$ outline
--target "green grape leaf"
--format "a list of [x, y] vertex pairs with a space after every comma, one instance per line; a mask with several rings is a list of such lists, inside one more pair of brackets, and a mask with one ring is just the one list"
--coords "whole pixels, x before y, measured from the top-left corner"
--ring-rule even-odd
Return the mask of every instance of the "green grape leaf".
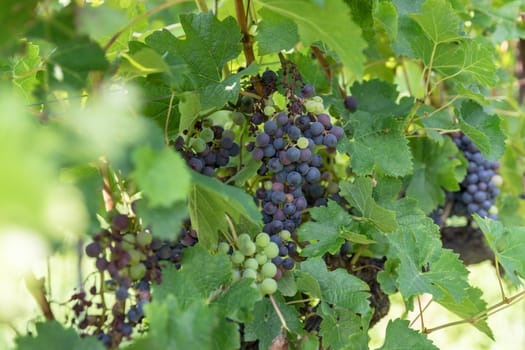
[[437, 110], [427, 105], [421, 105], [418, 109], [416, 114], [420, 119], [422, 123], [429, 138], [441, 144], [444, 139], [443, 135], [438, 131], [442, 130], [452, 130], [458, 127], [454, 124], [454, 119], [450, 112], [447, 109]]
[[133, 155], [133, 159], [135, 166], [133, 177], [139, 186], [144, 197], [148, 199], [149, 205], [153, 207], [169, 207], [178, 201], [185, 201], [190, 189], [191, 176], [181, 156], [170, 149], [165, 148], [161, 151], [155, 151], [149, 147], [141, 147], [136, 150]]
[[[355, 76], [359, 78], [363, 75], [365, 58], [363, 51], [366, 47], [366, 41], [362, 38], [360, 27], [353, 22], [349, 14], [349, 9], [343, 1], [339, 0], [328, 1], [318, 5], [314, 3], [298, 0], [258, 0], [257, 3], [274, 13], [291, 19], [297, 24], [300, 37], [304, 45], [307, 46], [317, 41], [322, 41], [337, 53], [345, 67], [351, 71]], [[342, 26], [344, 23], [344, 31]]]
[[353, 183], [347, 182], [340, 182], [341, 193], [350, 203], [354, 207], [358, 210], [362, 217], [368, 220], [383, 232], [391, 232], [397, 229], [397, 225], [395, 213], [378, 205], [372, 196], [372, 180], [369, 178], [361, 177], [357, 177]]
[[241, 34], [234, 18], [229, 17], [220, 22], [210, 11], [209, 13], [191, 14], [181, 14], [180, 21], [186, 35], [186, 40], [176, 40], [172, 43], [175, 45], [174, 49], [180, 54], [195, 76], [197, 86], [204, 86], [213, 81], [217, 82], [221, 80], [223, 66], [229, 61], [237, 57], [241, 50]]
[[424, 212], [428, 213], [438, 206], [444, 204], [445, 196], [443, 189], [454, 192], [460, 190], [458, 182], [462, 180], [466, 173], [466, 162], [462, 162], [457, 156], [458, 150], [450, 138], [445, 138], [441, 144], [426, 138], [414, 138], [410, 142], [414, 160], [414, 173], [410, 179], [406, 192], [407, 196], [417, 199], [421, 208]]
[[445, 0], [426, 0], [421, 7], [421, 13], [408, 15], [411, 17], [418, 23], [428, 38], [436, 44], [453, 41], [459, 38], [459, 17], [457, 16], [449, 2]]
[[160, 300], [165, 299], [168, 295], [173, 294], [177, 296], [179, 304], [183, 305], [197, 299], [201, 299], [206, 300], [224, 284], [230, 280], [232, 275], [231, 272], [232, 266], [228, 256], [224, 254], [220, 254], [212, 255], [199, 244], [193, 247], [185, 249], [183, 253], [182, 267], [179, 271], [172, 267], [163, 269], [163, 283], [155, 287], [153, 291], [155, 298]]
[[385, 341], [381, 347], [376, 350], [403, 350], [407, 349], [430, 350], [439, 350], [433, 343], [432, 341], [428, 339], [426, 335], [409, 328], [409, 320], [394, 319], [396, 320], [390, 320], [387, 326]]
[[104, 71], [110, 66], [105, 57], [105, 53], [99, 44], [86, 37], [77, 37], [67, 41], [61, 42], [49, 57], [47, 61], [47, 70], [50, 81], [50, 85], [56, 87], [70, 87], [80, 89], [85, 86], [88, 75], [91, 71]]
[[497, 83], [496, 67], [494, 63], [494, 55], [490, 49], [473, 40], [464, 39], [456, 42], [441, 44], [436, 47], [433, 57], [433, 69], [445, 76], [442, 80], [454, 77], [459, 75], [465, 84], [470, 84], [474, 80], [484, 86], [493, 86]]
[[36, 324], [36, 336], [27, 335], [15, 338], [16, 350], [54, 349], [59, 350], [68, 350], [72, 349], [85, 350], [104, 350], [105, 348], [102, 343], [93, 336], [82, 338], [79, 335], [73, 328], [65, 328], [59, 323], [55, 321], [50, 321], [46, 322], [41, 322]]
[[36, 10], [39, 3], [38, 0], [30, 0], [22, 2], [15, 0], [6, 0], [2, 2], [2, 10], [0, 13], [0, 22], [2, 25], [0, 28], [0, 36], [2, 40], [0, 43], [0, 51], [10, 52], [16, 43], [23, 35], [24, 31], [32, 21], [34, 21]]
[[144, 76], [150, 74], [169, 71], [169, 67], [160, 55], [154, 49], [147, 47], [143, 47], [138, 50], [133, 52], [121, 54], [122, 60], [119, 67], [119, 73], [129, 78], [132, 77]]
[[482, 231], [489, 247], [494, 253], [499, 263], [506, 270], [506, 276], [512, 280], [517, 286], [523, 283], [518, 277], [525, 278], [525, 262], [523, 258], [525, 255], [525, 227], [506, 227], [501, 222], [487, 218], [481, 218], [477, 215], [473, 216]]
[[355, 82], [351, 87], [351, 92], [358, 102], [358, 108], [359, 110], [368, 112], [374, 115], [379, 114], [383, 116], [404, 116], [409, 113], [413, 105], [413, 99], [409, 98], [401, 99], [399, 103], [397, 103], [399, 95], [395, 85], [376, 79], [366, 81], [364, 82]]
[[[436, 302], [438, 303], [462, 318], [467, 319], [482, 312], [487, 309], [487, 303], [482, 298], [482, 291], [479, 289], [474, 287], [470, 287], [466, 290], [467, 294], [467, 297], [458, 302], [448, 291], [444, 291], [445, 297]], [[494, 336], [486, 320], [482, 319], [472, 324], [472, 325], [492, 339], [494, 339]]]
[[188, 218], [188, 207], [186, 201], [178, 201], [168, 207], [151, 206], [148, 199], [144, 198], [139, 200], [136, 206], [136, 212], [142, 221], [143, 225], [151, 228], [153, 235], [161, 239], [172, 240], [177, 239], [180, 232], [181, 225], [184, 219]]
[[350, 161], [354, 172], [359, 175], [371, 174], [375, 167], [382, 169], [386, 175], [397, 176], [403, 176], [411, 173], [412, 167], [411, 154], [403, 130], [404, 124], [402, 120], [409, 113], [414, 101], [410, 98], [401, 99], [399, 105], [396, 102], [398, 94], [393, 85], [375, 80], [362, 83], [355, 82], [351, 89], [353, 95], [358, 99], [358, 110], [349, 116], [346, 128], [347, 135], [352, 135], [352, 137], [339, 142], [338, 149], [351, 155]]
[[259, 48], [260, 55], [266, 55], [272, 53], [276, 53], [282, 50], [290, 50], [299, 40], [297, 24], [288, 18], [272, 12], [265, 8], [263, 8], [258, 12], [262, 19], [261, 23], [258, 25], [256, 38]]
[[240, 347], [240, 338], [238, 325], [227, 321], [220, 317], [220, 310], [212, 305], [207, 304], [204, 299], [198, 299], [192, 300], [188, 303], [180, 303], [179, 295], [169, 294], [161, 300], [155, 299], [144, 308], [149, 322], [149, 331], [145, 337], [137, 339], [128, 349], [132, 350], [147, 349], [201, 349], [205, 350], [236, 349]]
[[229, 228], [226, 215], [230, 217], [234, 223], [239, 223], [242, 217], [255, 230], [259, 229], [261, 218], [261, 214], [255, 205], [252, 197], [247, 194], [241, 189], [226, 185], [215, 179], [194, 172], [189, 197], [190, 216], [193, 228], [198, 232], [199, 242], [209, 249], [215, 249], [218, 242], [218, 237], [219, 231], [227, 232]]
[[309, 275], [318, 281], [322, 295], [322, 300], [340, 307], [348, 309], [356, 313], [364, 314], [370, 311], [370, 307], [368, 299], [369, 295], [369, 287], [365, 282], [353, 275], [349, 274], [346, 270], [339, 268], [333, 271], [328, 271], [325, 262], [320, 258], [311, 258], [301, 263], [301, 272]]
[[[267, 297], [256, 303], [253, 313], [255, 319], [245, 325], [245, 340], [252, 341], [259, 339], [259, 349], [268, 349], [274, 339], [280, 334], [282, 326], [281, 322], [271, 302]], [[301, 322], [299, 320], [299, 314], [294, 306], [286, 304], [284, 298], [278, 294], [274, 294], [273, 296], [277, 306], [286, 322], [288, 329], [292, 332], [298, 334], [304, 333]]]
[[459, 125], [461, 129], [472, 141], [479, 149], [487, 159], [492, 161], [496, 160], [503, 154], [505, 147], [505, 135], [502, 131], [500, 125], [500, 117], [496, 115], [489, 115], [483, 110], [482, 106], [475, 102], [470, 100], [466, 100], [461, 105], [459, 112]]
[[11, 81], [17, 94], [23, 97], [26, 103], [34, 102], [34, 98], [33, 91], [38, 83], [37, 73], [42, 61], [42, 60], [39, 54], [40, 50], [40, 47], [31, 43], [27, 43], [25, 49], [25, 56], [18, 58], [12, 58], [11, 67], [12, 74]]
[[167, 131], [168, 139], [171, 139], [176, 133], [181, 119], [178, 107], [180, 101], [178, 97], [172, 95], [172, 92], [161, 79], [159, 75], [149, 75], [148, 77], [135, 79], [135, 84], [140, 87], [142, 96], [144, 96], [144, 100], [142, 106], [142, 114], [146, 117], [154, 121], [160, 129]]
[[349, 214], [340, 206], [336, 202], [329, 200], [326, 207], [314, 207], [310, 211], [312, 221], [305, 222], [298, 230], [298, 234], [300, 241], [310, 241], [310, 244], [302, 250], [301, 255], [309, 257], [316, 257], [321, 256], [328, 252], [332, 254], [336, 253], [344, 242], [344, 238], [342, 238], [342, 227], [350, 225], [351, 219]]
[[330, 308], [327, 304], [323, 302], [320, 308], [320, 313], [322, 320], [320, 327], [319, 334], [322, 338], [324, 347], [332, 349], [364, 349], [368, 349], [368, 339], [366, 334], [368, 329], [367, 325], [363, 325], [362, 318], [358, 315], [346, 309], [338, 307]]
[[287, 296], [292, 297], [296, 295], [298, 290], [297, 285], [294, 274], [292, 271], [286, 271], [279, 280], [278, 283], [278, 289], [280, 293], [284, 296]]
[[240, 279], [232, 284], [230, 287], [218, 296], [215, 302], [226, 317], [235, 321], [242, 322], [247, 322], [253, 320], [253, 311], [255, 303], [262, 299], [262, 296], [258, 289], [253, 287], [253, 280], [245, 279]]
[[397, 275], [397, 285], [403, 297], [408, 300], [413, 296], [428, 293], [432, 294], [435, 300], [439, 301], [445, 297], [444, 291], [449, 291], [456, 301], [460, 301], [467, 296], [465, 290], [470, 287], [467, 280], [468, 272], [463, 263], [459, 260], [458, 255], [447, 249], [442, 249], [438, 228], [425, 214], [422, 210], [417, 207], [417, 202], [409, 197], [393, 203], [397, 212], [398, 230], [385, 236], [390, 244], [387, 260], [394, 259], [399, 261], [396, 271]]
[[414, 13], [421, 12], [421, 4], [426, 0], [392, 0], [392, 1], [395, 5], [400, 15], [405, 15], [410, 13]]
[[299, 270], [294, 273], [298, 276], [296, 282], [298, 290], [306, 293], [317, 299], [321, 299], [322, 297], [321, 287], [318, 281], [314, 277], [307, 273], [303, 272]]

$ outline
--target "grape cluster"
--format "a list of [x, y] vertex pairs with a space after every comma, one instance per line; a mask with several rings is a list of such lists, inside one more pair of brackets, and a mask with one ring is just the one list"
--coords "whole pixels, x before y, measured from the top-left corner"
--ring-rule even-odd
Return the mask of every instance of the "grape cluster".
[[[255, 141], [247, 147], [255, 160], [263, 161], [257, 173], [267, 179], [255, 193], [256, 202], [260, 205], [263, 216], [263, 231], [270, 235], [270, 239], [279, 246], [281, 253], [273, 263], [285, 270], [293, 268], [293, 259], [283, 257], [295, 255], [297, 247], [293, 240], [297, 229], [301, 223], [303, 211], [309, 207], [325, 205], [327, 195], [334, 192], [327, 191], [326, 184], [333, 178], [329, 171], [323, 171], [324, 163], [323, 155], [334, 153], [337, 142], [345, 135], [343, 129], [332, 124], [330, 116], [324, 113], [323, 100], [317, 96], [312, 96], [314, 92], [311, 86], [300, 82], [301, 77], [292, 64], [288, 67], [283, 67], [285, 81], [287, 104], [286, 111], [277, 112], [274, 108], [265, 107], [264, 114], [270, 118], [266, 121], [255, 112], [260, 126], [255, 134]], [[300, 92], [296, 91], [300, 85]]]
[[143, 306], [151, 300], [150, 283], [162, 283], [162, 269], [165, 263], [180, 265], [183, 249], [196, 243], [196, 232], [192, 230], [189, 219], [185, 221], [181, 229], [178, 239], [173, 242], [161, 241], [153, 236], [147, 229], [141, 229], [136, 217], [123, 214], [117, 214], [113, 216], [109, 228], [101, 231], [93, 237], [93, 241], [86, 245], [85, 249], [86, 255], [94, 260], [99, 278], [89, 289], [89, 294], [82, 290], [74, 294], [71, 299], [74, 303], [72, 308], [75, 316], [74, 321], [82, 334], [93, 334], [108, 347], [116, 347], [125, 339], [129, 339], [137, 326], [141, 325], [144, 315]]
[[[277, 288], [277, 280], [281, 278], [282, 272], [277, 265], [287, 266], [291, 269], [294, 263], [292, 258], [288, 257], [283, 259], [283, 254], [287, 255], [289, 251], [283, 252], [281, 247], [272, 238], [277, 236], [270, 237], [267, 233], [261, 232], [255, 237], [255, 241], [246, 233], [240, 234], [237, 239], [238, 250], [232, 250], [229, 244], [222, 242], [219, 245], [219, 252], [230, 253], [230, 258], [234, 268], [232, 272], [234, 281], [240, 278], [249, 278], [255, 280], [255, 285], [264, 295], [276, 293]], [[287, 238], [291, 235], [288, 231]], [[285, 231], [281, 234], [286, 236]]]
[[453, 215], [464, 216], [471, 215], [475, 213], [482, 217], [489, 217], [493, 219], [497, 219], [496, 215], [491, 213], [495, 200], [499, 193], [499, 187], [502, 178], [496, 173], [499, 168], [499, 163], [486, 160], [475, 144], [471, 141], [469, 137], [462, 133], [457, 132], [450, 135], [453, 141], [468, 161], [467, 175], [461, 184], [461, 189], [457, 192], [451, 192], [447, 194], [448, 198], [453, 202], [451, 213]]
[[240, 146], [234, 141], [235, 137], [233, 132], [225, 129], [219, 125], [207, 126], [205, 122], [197, 122], [190, 136], [189, 134], [186, 140], [183, 136], [179, 136], [175, 141], [174, 147], [176, 151], [180, 152], [186, 160], [190, 168], [207, 176], [213, 177], [217, 168], [225, 167], [229, 162], [231, 157], [237, 156], [240, 152]]

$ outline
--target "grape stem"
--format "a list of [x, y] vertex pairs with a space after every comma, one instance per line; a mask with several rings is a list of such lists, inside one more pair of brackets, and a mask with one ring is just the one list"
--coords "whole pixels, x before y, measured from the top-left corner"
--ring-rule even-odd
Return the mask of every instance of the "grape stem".
[[202, 0], [195, 0], [195, 2], [198, 8], [201, 12], [207, 13], [209, 11], [207, 6], [206, 1]]
[[286, 320], [285, 320], [272, 295], [270, 295], [268, 296], [275, 310], [277, 315], [281, 322], [282, 326], [282, 328], [286, 329], [289, 333], [290, 331], [288, 327], [287, 328]]
[[419, 309], [419, 314], [421, 322], [421, 331], [423, 332], [425, 329], [425, 327], [423, 315], [423, 310], [421, 302], [420, 296], [417, 296], [418, 307]]
[[409, 326], [410, 327], [422, 316], [426, 309], [430, 306], [433, 301], [432, 299], [427, 302], [427, 303], [420, 311], [416, 317], [412, 320]]
[[492, 306], [469, 318], [444, 324], [433, 328], [425, 329], [424, 332], [428, 334], [441, 329], [461, 324], [468, 323], [474, 324], [496, 313], [505, 309], [518, 302], [525, 297], [525, 289], [511, 297], [509, 297]]
[[39, 306], [46, 320], [51, 321], [56, 320], [52, 310], [49, 302], [46, 297], [44, 279], [45, 278], [37, 279], [33, 273], [28, 273], [24, 278], [26, 287], [35, 300]]
[[[310, 48], [312, 52], [315, 57], [319, 62], [325, 73], [329, 82], [331, 84], [333, 76], [332, 71], [328, 62], [324, 54], [317, 46], [311, 44]], [[338, 83], [337, 85], [338, 89], [343, 99], [347, 96], [346, 92]]]
[[168, 133], [170, 118], [173, 107], [173, 103], [175, 95], [176, 94], [172, 92], [169, 102], [167, 114], [164, 128], [164, 132], [165, 142], [167, 146], [169, 143], [169, 137]]
[[506, 296], [503, 288], [501, 275], [500, 272], [500, 266], [497, 254], [494, 254], [494, 261], [495, 269], [499, 286], [501, 294], [502, 300], [502, 302], [508, 301]]

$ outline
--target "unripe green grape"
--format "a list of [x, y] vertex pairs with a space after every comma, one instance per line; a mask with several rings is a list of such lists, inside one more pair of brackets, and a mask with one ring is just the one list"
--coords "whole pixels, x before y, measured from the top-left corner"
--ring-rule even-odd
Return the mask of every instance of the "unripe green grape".
[[286, 240], [286, 241], [291, 239], [291, 235], [290, 231], [286, 230], [282, 230], [281, 232], [280, 230], [279, 236], [280, 236], [282, 240]]
[[260, 232], [256, 237], [256, 245], [262, 248], [266, 247], [270, 242], [270, 237], [267, 233], [263, 232]]
[[321, 96], [316, 95], [316, 96], [311, 97], [311, 100], [319, 103], [323, 103], [323, 100]]
[[243, 271], [242, 277], [248, 279], [248, 278], [255, 279], [257, 278], [257, 272], [255, 270], [249, 269], [247, 269]]
[[218, 245], [218, 252], [221, 253], [226, 254], [228, 253], [230, 249], [230, 245], [228, 243], [224, 242], [220, 242]]
[[297, 141], [297, 147], [301, 149], [305, 149], [308, 148], [309, 144], [309, 142], [307, 138], [305, 137], [300, 137]]
[[266, 262], [261, 268], [261, 273], [263, 277], [268, 278], [274, 277], [277, 271], [277, 267], [271, 262]]
[[135, 249], [130, 249], [132, 250], [128, 250], [129, 256], [130, 254], [130, 259], [128, 264], [132, 266], [137, 264], [144, 258], [145, 258], [144, 254], [139, 251]]
[[263, 111], [263, 112], [266, 116], [271, 117], [275, 112], [275, 108], [272, 106], [266, 106]]
[[214, 137], [214, 133], [212, 129], [210, 128], [203, 128], [200, 133], [200, 138], [203, 140], [207, 143], [213, 141]]
[[150, 244], [152, 240], [152, 235], [149, 233], [142, 231], [141, 231], [137, 233], [136, 237], [136, 241], [140, 246], [144, 247]]
[[244, 258], [244, 254], [239, 251], [234, 251], [231, 256], [231, 259], [232, 263], [237, 264], [239, 265], [243, 263], [245, 256]]
[[251, 239], [250, 235], [246, 233], [243, 233], [239, 235], [237, 239], [238, 244], [240, 245], [251, 241]]
[[249, 258], [245, 260], [243, 264], [246, 269], [251, 269], [256, 271], [259, 267], [259, 265], [256, 259], [254, 258]]
[[246, 256], [252, 256], [256, 251], [256, 244], [250, 241], [248, 242], [247, 242], [243, 245], [239, 247], [239, 250]]
[[258, 252], [255, 256], [255, 258], [259, 265], [261, 265], [265, 264], [268, 260], [267, 256], [263, 254], [259, 253]]
[[137, 280], [142, 279], [145, 275], [146, 271], [146, 267], [144, 264], [140, 263], [135, 265], [134, 265], [129, 268], [129, 277], [133, 280]]
[[227, 129], [225, 129], [222, 134], [222, 137], [225, 138], [229, 138], [233, 140], [235, 139], [235, 132], [231, 130]]
[[235, 269], [232, 269], [232, 280], [235, 281], [239, 280], [241, 278], [241, 274], [239, 270]]
[[130, 234], [129, 234], [125, 236], [124, 237], [121, 243], [122, 245], [122, 249], [126, 251], [129, 251], [135, 248], [135, 244], [131, 242], [135, 242], [135, 236]]
[[264, 189], [267, 191], [273, 190], [272, 189], [273, 185], [272, 181], [265, 181], [263, 184]]
[[190, 145], [193, 150], [197, 153], [203, 152], [206, 148], [206, 142], [201, 138], [192, 138], [190, 141]]
[[242, 112], [234, 111], [232, 114], [232, 121], [237, 125], [242, 125], [245, 121], [245, 116]]
[[278, 287], [277, 283], [274, 279], [270, 278], [267, 278], [263, 280], [259, 286], [261, 293], [266, 295], [270, 295], [276, 292]]
[[279, 255], [279, 248], [277, 244], [273, 242], [270, 242], [264, 249], [264, 254], [268, 257], [266, 258], [271, 259]]
[[305, 107], [307, 111], [315, 114], [319, 114], [323, 112], [324, 111], [324, 107], [322, 103], [323, 102], [319, 102], [312, 100], [310, 100], [305, 103]]
[[503, 178], [498, 174], [497, 174], [493, 176], [491, 180], [494, 184], [497, 187], [501, 187], [503, 184]]

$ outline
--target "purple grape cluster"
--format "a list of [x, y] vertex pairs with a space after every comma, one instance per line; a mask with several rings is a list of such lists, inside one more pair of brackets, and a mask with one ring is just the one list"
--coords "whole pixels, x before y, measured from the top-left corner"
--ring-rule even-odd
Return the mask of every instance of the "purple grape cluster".
[[231, 158], [240, 154], [240, 147], [234, 140], [234, 133], [218, 125], [207, 127], [200, 121], [195, 127], [187, 142], [183, 136], [179, 136], [175, 141], [174, 146], [175, 150], [182, 154], [190, 168], [198, 172], [211, 177], [215, 176], [216, 169], [227, 166]]
[[461, 184], [461, 189], [457, 192], [451, 192], [446, 195], [453, 203], [451, 214], [461, 216], [469, 216], [475, 213], [482, 217], [488, 217], [493, 219], [497, 219], [496, 215], [489, 213], [495, 202], [495, 198], [499, 195], [499, 189], [497, 185], [493, 180], [497, 174], [499, 167], [499, 163], [486, 160], [475, 144], [463, 133], [458, 132], [451, 135], [453, 141], [468, 161], [467, 175]]
[[[181, 227], [179, 238], [173, 242], [162, 241], [156, 238], [146, 229], [141, 229], [135, 217], [117, 213], [113, 217], [109, 228], [101, 231], [93, 237], [93, 241], [86, 245], [85, 250], [87, 256], [93, 259], [99, 274], [99, 279], [102, 283], [95, 281], [89, 289], [89, 294], [82, 290], [74, 294], [71, 299], [74, 303], [72, 307], [75, 316], [73, 321], [77, 326], [82, 334], [93, 334], [108, 347], [112, 348], [118, 346], [124, 339], [130, 339], [135, 327], [141, 324], [144, 316], [143, 306], [151, 300], [150, 287], [151, 283], [162, 283], [162, 269], [166, 263], [173, 264], [178, 267], [182, 259], [182, 252], [184, 248], [194, 245], [197, 241], [197, 234], [191, 227], [191, 223], [188, 218]], [[113, 297], [107, 298], [110, 293]]]
[[338, 140], [343, 137], [344, 132], [341, 127], [332, 125], [329, 115], [325, 114], [314, 115], [309, 113], [295, 116], [284, 112], [279, 112], [271, 119], [265, 122], [263, 128], [256, 136], [252, 155], [255, 160], [263, 160], [257, 174], [270, 178], [256, 192], [256, 197], [262, 209], [264, 227], [263, 231], [271, 235], [271, 239], [279, 246], [282, 251], [275, 259], [274, 264], [289, 269], [293, 268], [293, 259], [287, 260], [286, 256], [296, 249], [295, 243], [282, 238], [279, 233], [284, 230], [294, 234], [302, 220], [302, 212], [309, 206], [326, 204], [325, 188], [322, 184], [323, 173], [319, 170], [323, 164], [323, 157], [315, 151], [319, 148], [325, 148], [334, 150]]

